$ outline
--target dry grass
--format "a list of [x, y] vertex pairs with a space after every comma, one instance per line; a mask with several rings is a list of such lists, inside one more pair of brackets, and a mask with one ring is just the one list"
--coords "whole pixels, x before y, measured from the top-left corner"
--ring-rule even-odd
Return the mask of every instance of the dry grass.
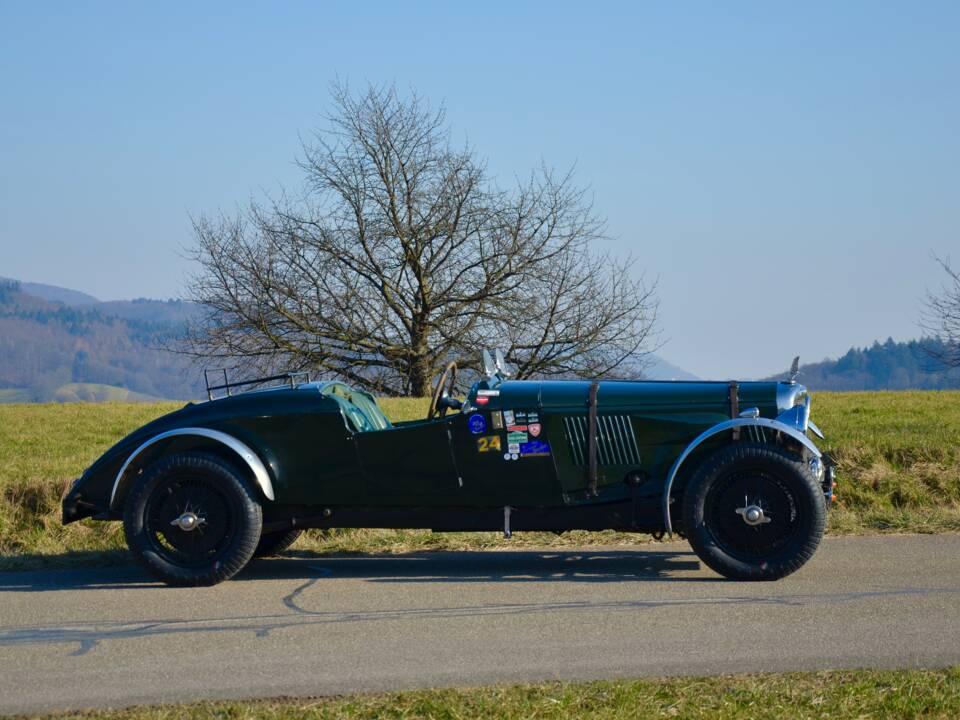
[[931, 532], [960, 530], [960, 392], [933, 391], [929, 392], [823, 393], [814, 397], [814, 416], [827, 437], [820, 446], [838, 461], [840, 507], [831, 516], [831, 531], [835, 533], [874, 531]]
[[[838, 460], [841, 505], [831, 516], [830, 533], [960, 531], [960, 392], [819, 393], [814, 399], [814, 416], [828, 438], [820, 445]], [[120, 437], [149, 420], [178, 406], [170, 403], [142, 404], [109, 403], [93, 404], [0, 405], [0, 569], [22, 568], [44, 564], [111, 562], [124, 558], [120, 524], [85, 521], [64, 527], [59, 524], [59, 502], [70, 481]], [[326, 533], [312, 532], [297, 544], [299, 550], [321, 552], [404, 552], [414, 550], [560, 545], [648, 543], [650, 537], [618, 533], [569, 533], [559, 537], [544, 533], [519, 533], [508, 542], [495, 533], [436, 534], [425, 531], [389, 531], [361, 530]], [[388, 399], [382, 402], [386, 413], [396, 420], [422, 417], [427, 403], [424, 399]]]

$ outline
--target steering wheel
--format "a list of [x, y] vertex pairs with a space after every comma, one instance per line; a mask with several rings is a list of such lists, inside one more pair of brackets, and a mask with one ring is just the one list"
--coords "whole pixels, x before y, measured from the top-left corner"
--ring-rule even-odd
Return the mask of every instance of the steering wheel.
[[445, 368], [440, 376], [436, 386], [428, 413], [427, 419], [431, 419], [437, 415], [444, 417], [449, 407], [445, 404], [441, 404], [442, 400], [450, 396], [454, 390], [457, 374], [457, 362], [451, 361]]

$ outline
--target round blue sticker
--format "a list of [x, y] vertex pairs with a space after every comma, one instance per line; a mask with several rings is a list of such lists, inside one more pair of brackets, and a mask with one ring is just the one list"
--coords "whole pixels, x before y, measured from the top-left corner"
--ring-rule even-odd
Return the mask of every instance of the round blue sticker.
[[477, 413], [468, 417], [468, 426], [472, 434], [479, 434], [485, 432], [487, 427], [485, 418], [482, 414]]

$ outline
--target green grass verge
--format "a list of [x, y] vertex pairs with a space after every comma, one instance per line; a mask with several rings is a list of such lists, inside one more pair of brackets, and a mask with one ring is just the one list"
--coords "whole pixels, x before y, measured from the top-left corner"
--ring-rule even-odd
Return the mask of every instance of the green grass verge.
[[540, 718], [544, 719], [589, 718], [617, 719], [621, 718], [780, 719], [956, 718], [960, 715], [960, 669], [897, 671], [842, 671], [714, 677], [609, 681], [523, 685], [470, 689], [426, 690], [374, 695], [273, 701], [225, 702], [145, 707], [95, 713], [96, 717], [124, 720], [166, 720], [170, 718], [189, 718], [198, 720], [260, 718], [287, 720], [291, 718], [321, 718], [466, 720], [472, 718]]
[[[960, 531], [960, 392], [886, 392], [882, 393], [825, 393], [814, 396], [814, 417], [827, 436], [820, 446], [838, 460], [840, 507], [830, 514], [830, 533], [837, 534], [872, 532], [927, 532]], [[28, 568], [44, 564], [109, 563], [127, 557], [117, 551], [123, 547], [120, 524], [85, 521], [62, 528], [59, 521], [60, 500], [69, 483], [117, 439], [156, 416], [180, 406], [176, 403], [126, 403], [74, 404], [0, 405], [0, 569]], [[649, 541], [649, 537], [620, 533], [569, 533], [559, 537], [545, 533], [518, 533], [511, 541], [503, 541], [497, 533], [434, 534], [427, 531], [359, 531], [310, 532], [296, 547], [300, 550], [318, 552], [404, 552], [416, 550], [560, 545], [623, 544]], [[381, 404], [394, 421], [423, 416], [427, 402], [422, 399], [387, 399]]]

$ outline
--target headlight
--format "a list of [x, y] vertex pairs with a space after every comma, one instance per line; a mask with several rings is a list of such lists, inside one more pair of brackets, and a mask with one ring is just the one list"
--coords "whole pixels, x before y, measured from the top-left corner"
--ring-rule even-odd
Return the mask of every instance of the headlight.
[[778, 415], [788, 411], [794, 407], [807, 403], [808, 396], [808, 392], [805, 386], [792, 383], [779, 383], [777, 389], [777, 399]]
[[810, 397], [805, 386], [780, 382], [777, 393], [778, 416], [776, 420], [795, 427], [802, 432], [806, 432], [810, 414]]
[[820, 458], [813, 456], [808, 461], [810, 469], [817, 481], [822, 483], [824, 472], [824, 465]]

